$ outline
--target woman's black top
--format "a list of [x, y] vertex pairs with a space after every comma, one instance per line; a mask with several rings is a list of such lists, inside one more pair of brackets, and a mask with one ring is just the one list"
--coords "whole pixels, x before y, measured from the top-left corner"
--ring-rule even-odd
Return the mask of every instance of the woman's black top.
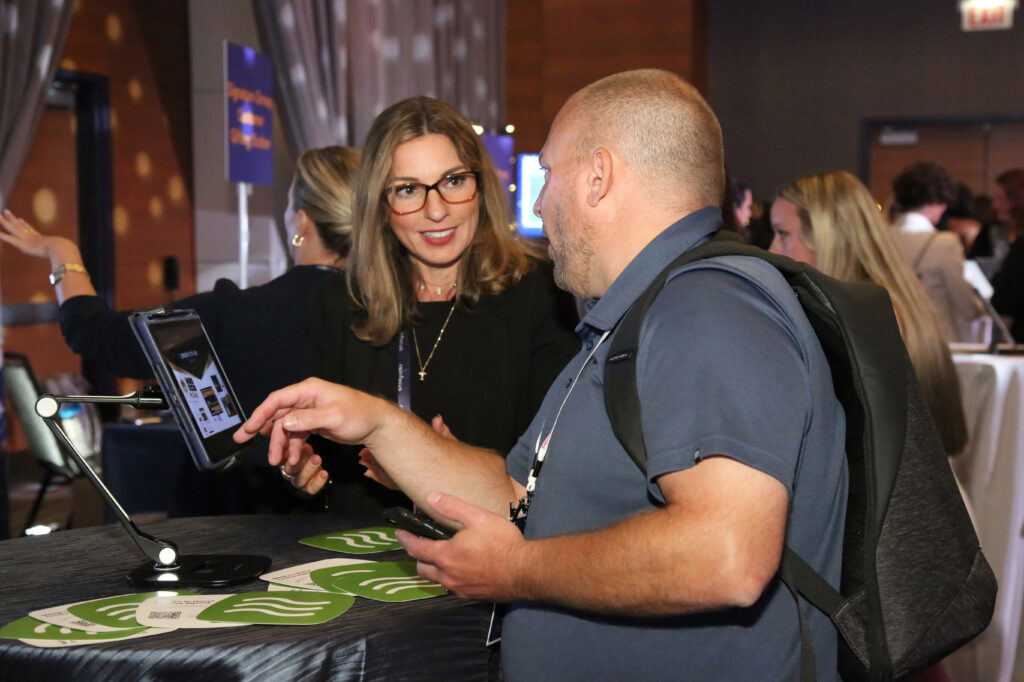
[[[555, 287], [548, 264], [538, 264], [515, 285], [501, 294], [482, 297], [471, 311], [456, 308], [421, 382], [417, 375], [419, 365], [415, 349], [411, 350], [411, 411], [426, 421], [439, 414], [458, 440], [506, 454], [531, 421], [552, 381], [579, 349], [580, 341], [573, 331], [578, 321], [573, 298]], [[351, 301], [343, 274], [326, 279], [319, 287], [314, 322], [313, 375], [395, 401], [397, 397], [398, 338], [380, 347], [357, 339], [350, 328], [357, 316], [365, 314]], [[386, 506], [409, 503], [405, 497], [366, 479], [356, 457], [359, 448], [343, 447], [319, 439], [313, 448], [322, 455], [333, 482], [328, 505], [344, 514], [371, 514]], [[419, 303], [422, 324], [412, 330], [423, 361], [427, 359], [453, 303], [449, 302]]]

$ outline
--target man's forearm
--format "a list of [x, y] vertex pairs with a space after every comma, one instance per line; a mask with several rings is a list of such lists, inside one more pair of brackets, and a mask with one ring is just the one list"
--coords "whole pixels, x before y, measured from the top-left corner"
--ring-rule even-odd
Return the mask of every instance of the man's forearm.
[[420, 507], [429, 508], [425, 502], [426, 494], [436, 491], [454, 495], [468, 502], [503, 515], [508, 514], [508, 503], [517, 497], [512, 480], [506, 472], [503, 458], [492, 451], [468, 445], [436, 433], [424, 422], [408, 412], [392, 406], [366, 443], [379, 463], [404, 493]]

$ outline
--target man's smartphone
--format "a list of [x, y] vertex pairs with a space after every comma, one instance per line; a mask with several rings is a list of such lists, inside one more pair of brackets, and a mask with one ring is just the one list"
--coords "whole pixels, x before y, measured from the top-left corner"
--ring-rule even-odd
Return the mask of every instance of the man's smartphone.
[[419, 536], [435, 540], [449, 540], [453, 535], [452, 531], [446, 528], [427, 516], [414, 513], [404, 507], [395, 507], [382, 510], [382, 515], [385, 520], [396, 527]]
[[232, 433], [245, 421], [245, 416], [196, 312], [191, 310], [168, 312], [149, 310], [133, 313], [130, 318], [133, 329], [155, 374], [165, 398], [180, 428], [197, 468], [202, 470], [227, 468], [233, 464], [236, 456], [245, 446], [233, 442]]

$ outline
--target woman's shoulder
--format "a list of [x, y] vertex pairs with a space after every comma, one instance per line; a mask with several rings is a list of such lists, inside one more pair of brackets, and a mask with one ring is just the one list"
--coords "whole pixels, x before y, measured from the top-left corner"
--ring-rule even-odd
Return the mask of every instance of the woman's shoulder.
[[354, 319], [366, 314], [357, 304], [350, 292], [349, 284], [344, 270], [340, 270], [319, 281], [313, 292], [312, 299], [315, 315], [325, 327], [331, 327], [338, 326], [342, 329], [349, 329]]
[[523, 315], [530, 319], [541, 317], [551, 317], [568, 330], [574, 329], [579, 318], [574, 297], [556, 285], [553, 273], [553, 267], [550, 261], [531, 257], [529, 270], [522, 275], [516, 283], [497, 296], [492, 297], [492, 307], [507, 309], [511, 315]]
[[555, 289], [551, 265], [547, 262], [533, 257], [529, 257], [526, 271], [499, 293], [481, 297], [481, 303], [492, 306], [496, 306], [528, 302], [536, 299]]
[[265, 283], [242, 289], [231, 279], [221, 279], [217, 280], [212, 291], [195, 295], [185, 300], [196, 306], [214, 306], [225, 313], [242, 314], [286, 314], [302, 316], [308, 315], [309, 306], [304, 304], [313, 298], [320, 284], [335, 273], [336, 269], [323, 269], [313, 266], [296, 266], [283, 274]]
[[317, 298], [335, 303], [342, 301], [351, 301], [349, 286], [345, 270], [335, 270], [317, 281], [314, 291]]
[[277, 299], [283, 296], [304, 297], [311, 296], [325, 280], [333, 279], [339, 271], [335, 268], [303, 265], [293, 267], [281, 275], [262, 284], [241, 289], [231, 280], [221, 278], [215, 285], [214, 292], [221, 296], [232, 297], [240, 297], [254, 301]]
[[522, 276], [517, 284], [526, 289], [533, 289], [539, 291], [559, 291], [554, 283], [553, 268], [551, 261], [530, 256], [528, 258], [528, 269]]

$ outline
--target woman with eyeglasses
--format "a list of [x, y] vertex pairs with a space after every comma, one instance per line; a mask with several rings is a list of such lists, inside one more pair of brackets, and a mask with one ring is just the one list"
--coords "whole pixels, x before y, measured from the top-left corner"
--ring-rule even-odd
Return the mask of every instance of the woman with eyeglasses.
[[[314, 337], [314, 375], [386, 397], [461, 440], [505, 454], [528, 425], [553, 379], [580, 347], [573, 330], [578, 320], [572, 297], [554, 287], [550, 266], [542, 260], [540, 248], [519, 238], [511, 226], [507, 196], [488, 153], [468, 121], [449, 104], [427, 97], [414, 97], [391, 106], [374, 120], [364, 147], [364, 161], [356, 178], [353, 247], [345, 274], [325, 281], [319, 290]], [[343, 513], [375, 513], [379, 508], [405, 502], [405, 497], [363, 477], [383, 479], [366, 450], [357, 458], [357, 450], [318, 439], [313, 448], [324, 460], [310, 456], [284, 473], [295, 486], [316, 494], [331, 475], [332, 484], [326, 504]]]

